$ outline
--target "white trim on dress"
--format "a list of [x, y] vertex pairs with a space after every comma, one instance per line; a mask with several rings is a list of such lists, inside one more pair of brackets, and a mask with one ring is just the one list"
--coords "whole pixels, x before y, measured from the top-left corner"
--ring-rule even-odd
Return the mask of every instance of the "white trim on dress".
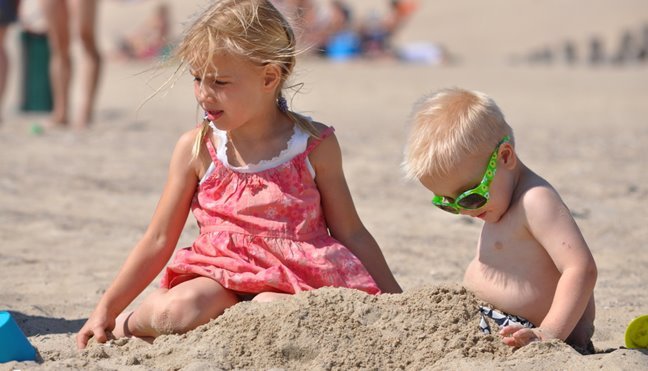
[[[226, 167], [236, 172], [245, 173], [255, 173], [276, 167], [289, 161], [306, 150], [308, 144], [309, 134], [297, 125], [294, 125], [293, 133], [287, 143], [286, 148], [273, 158], [268, 160], [262, 160], [255, 164], [249, 164], [242, 166], [233, 166], [229, 164], [227, 156], [227, 143], [228, 141], [227, 132], [216, 128], [214, 124], [210, 122], [210, 126], [217, 140], [216, 155], [217, 159]], [[200, 181], [201, 184], [215, 169], [215, 164], [212, 162]], [[310, 174], [314, 179], [316, 175], [308, 156], [305, 160]]]

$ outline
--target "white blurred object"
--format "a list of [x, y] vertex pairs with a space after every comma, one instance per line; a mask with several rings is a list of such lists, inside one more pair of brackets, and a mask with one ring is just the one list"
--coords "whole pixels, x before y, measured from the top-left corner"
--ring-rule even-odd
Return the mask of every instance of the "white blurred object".
[[407, 62], [435, 65], [439, 65], [446, 62], [446, 52], [442, 46], [429, 42], [411, 42], [399, 47], [397, 50], [397, 54], [400, 59]]

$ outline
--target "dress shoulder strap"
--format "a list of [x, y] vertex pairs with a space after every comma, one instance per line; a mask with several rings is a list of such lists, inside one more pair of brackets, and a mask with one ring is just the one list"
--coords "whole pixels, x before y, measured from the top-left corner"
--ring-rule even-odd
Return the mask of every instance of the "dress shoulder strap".
[[217, 139], [219, 141], [216, 145], [220, 147], [224, 142], [220, 131], [216, 128], [214, 124], [210, 122], [209, 124], [211, 131], [206, 135], [205, 135], [203, 139], [206, 145], [208, 151], [213, 162], [217, 163], [219, 159], [217, 150], [214, 146], [213, 139]]
[[304, 150], [304, 154], [308, 155], [313, 150], [325, 139], [334, 133], [335, 129], [332, 127], [328, 127], [320, 133], [319, 138], [317, 138], [311, 137], [309, 141], [308, 145], [305, 151]]

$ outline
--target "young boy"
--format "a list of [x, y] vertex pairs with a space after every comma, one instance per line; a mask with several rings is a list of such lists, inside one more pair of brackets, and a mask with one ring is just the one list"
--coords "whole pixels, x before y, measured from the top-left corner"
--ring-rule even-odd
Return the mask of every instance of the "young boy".
[[497, 310], [481, 307], [483, 332], [491, 333], [485, 316], [495, 320], [501, 327], [500, 334], [507, 345], [519, 347], [537, 340], [560, 339], [577, 348], [590, 350], [595, 310], [593, 290], [597, 276], [596, 265], [585, 241], [569, 210], [556, 191], [548, 182], [525, 166], [516, 155], [512, 130], [495, 102], [483, 93], [458, 89], [445, 89], [425, 97], [414, 109], [412, 130], [407, 144], [404, 167], [408, 177], [417, 179], [434, 194], [433, 204], [443, 210], [484, 220], [475, 257], [466, 269], [463, 285], [481, 300], [489, 303]]

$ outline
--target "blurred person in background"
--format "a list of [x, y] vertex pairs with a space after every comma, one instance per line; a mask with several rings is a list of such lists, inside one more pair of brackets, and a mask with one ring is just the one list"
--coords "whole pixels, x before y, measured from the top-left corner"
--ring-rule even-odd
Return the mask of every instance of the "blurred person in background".
[[82, 93], [78, 111], [74, 117], [73, 126], [78, 129], [83, 129], [87, 128], [92, 119], [100, 75], [102, 59], [97, 47], [95, 31], [98, 0], [43, 0], [48, 24], [48, 36], [50, 48], [50, 75], [53, 97], [53, 107], [50, 126], [55, 127], [67, 127], [69, 123], [70, 87], [72, 72], [72, 66], [70, 53], [71, 33], [75, 33], [81, 41], [83, 58], [85, 63], [81, 84]]
[[378, 57], [391, 56], [394, 52], [394, 47], [392, 43], [394, 37], [404, 26], [418, 7], [418, 0], [390, 0], [388, 10], [386, 14], [381, 14], [376, 11], [372, 11], [369, 15], [360, 25], [361, 47], [363, 55], [367, 57]]
[[0, 0], [0, 124], [2, 121], [2, 106], [4, 94], [7, 82], [7, 78], [9, 69], [9, 62], [7, 53], [4, 45], [5, 43], [5, 38], [10, 24], [16, 21], [19, 2], [19, 0]]
[[118, 49], [115, 56], [119, 59], [134, 60], [155, 58], [164, 55], [171, 46], [169, 38], [170, 34], [171, 18], [169, 5], [164, 2], [159, 2], [154, 8], [152, 13], [136, 30], [120, 38], [118, 42]]

